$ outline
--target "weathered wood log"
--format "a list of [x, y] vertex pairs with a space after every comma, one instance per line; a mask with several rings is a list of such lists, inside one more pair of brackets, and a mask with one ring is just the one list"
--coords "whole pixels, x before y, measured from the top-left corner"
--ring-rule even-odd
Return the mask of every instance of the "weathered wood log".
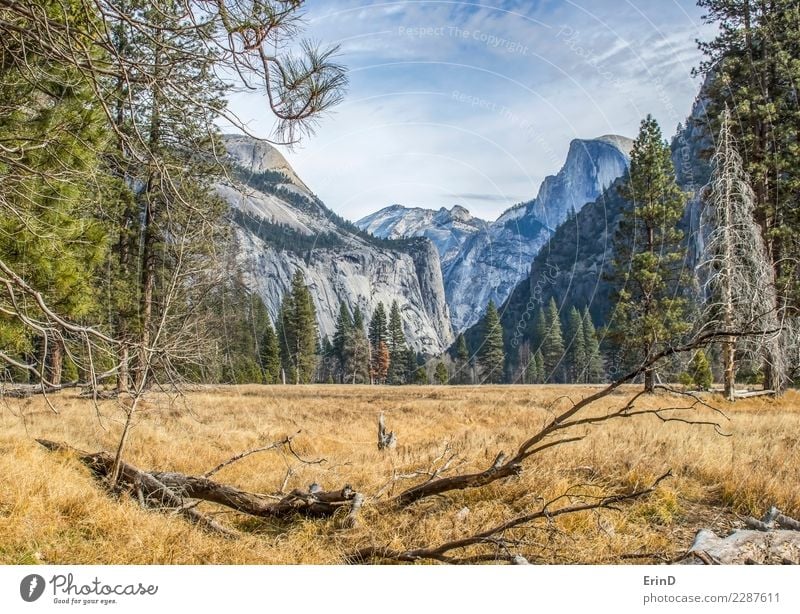
[[[297, 489], [276, 502], [246, 491], [202, 477], [190, 476], [175, 472], [145, 472], [123, 461], [121, 468], [119, 483], [140, 500], [144, 500], [148, 507], [157, 507], [178, 509], [193, 521], [200, 521], [200, 515], [196, 510], [186, 507], [187, 501], [200, 500], [222, 505], [239, 512], [257, 517], [287, 518], [297, 515], [316, 518], [333, 516], [341, 507], [351, 508], [357, 500], [355, 491], [348, 486], [336, 491], [327, 491], [311, 488], [307, 491]], [[44, 440], [36, 440], [51, 451], [70, 451], [76, 453], [81, 461], [89, 467], [98, 478], [107, 478], [114, 464], [114, 457], [107, 452], [89, 453], [77, 450], [65, 444]], [[210, 527], [213, 521], [206, 519], [202, 522]], [[218, 531], [232, 533], [229, 529]], [[362, 497], [358, 507], [364, 502]]]
[[739, 530], [724, 538], [718, 536], [708, 529], [703, 529], [698, 532], [688, 554], [677, 563], [682, 564], [745, 564], [749, 561], [759, 564], [781, 564], [800, 562], [800, 532], [788, 530], [779, 530], [765, 531], [745, 529]]
[[686, 556], [677, 562], [682, 564], [800, 564], [800, 522], [781, 513], [779, 509], [773, 506], [760, 520], [750, 517], [744, 519], [745, 529], [735, 531], [729, 536], [722, 538], [707, 529], [699, 530]]
[[29, 398], [38, 394], [51, 394], [60, 391], [73, 388], [80, 386], [78, 380], [57, 385], [43, 384], [22, 384], [0, 388], [0, 396], [8, 398]]
[[285, 518], [298, 514], [303, 516], [319, 518], [332, 516], [338, 509], [344, 506], [350, 507], [356, 493], [348, 486], [336, 491], [319, 491], [313, 492], [296, 489], [277, 502], [272, 501], [251, 493], [201, 477], [190, 476], [173, 472], [152, 472], [153, 476], [179, 496], [191, 499], [197, 499], [222, 505], [251, 516], [262, 517]]

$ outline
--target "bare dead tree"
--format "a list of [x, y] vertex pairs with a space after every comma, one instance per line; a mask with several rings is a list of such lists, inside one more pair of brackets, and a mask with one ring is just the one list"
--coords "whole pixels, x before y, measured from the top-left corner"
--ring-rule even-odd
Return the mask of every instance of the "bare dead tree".
[[[739, 330], [744, 327], [759, 327], [764, 330], [777, 331], [763, 337], [745, 339], [738, 350], [762, 355], [768, 367], [769, 380], [764, 386], [779, 393], [784, 389], [786, 367], [782, 345], [782, 325], [774, 274], [759, 227], [754, 217], [755, 199], [732, 133], [730, 113], [727, 109], [722, 114], [720, 130], [712, 162], [712, 173], [701, 218], [701, 230], [704, 234], [703, 257], [699, 267], [703, 282], [704, 311], [703, 324], [706, 330]], [[736, 338], [732, 335], [722, 340], [725, 397], [731, 401], [735, 400], [736, 358], [737, 347]]]

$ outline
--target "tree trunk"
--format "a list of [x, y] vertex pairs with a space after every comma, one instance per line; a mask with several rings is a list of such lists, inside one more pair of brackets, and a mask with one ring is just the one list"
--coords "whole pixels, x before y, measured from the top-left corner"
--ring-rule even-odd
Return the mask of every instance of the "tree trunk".
[[118, 365], [117, 386], [117, 393], [122, 394], [127, 393], [129, 389], [129, 371], [128, 367], [129, 357], [129, 351], [127, 346], [123, 343], [120, 348], [118, 356], [119, 366]]
[[723, 361], [724, 371], [723, 375], [724, 385], [724, 393], [727, 400], [731, 402], [735, 401], [735, 343], [732, 338], [728, 338], [723, 344]]
[[655, 371], [653, 368], [649, 368], [644, 371], [644, 389], [646, 393], [650, 394], [654, 392], [655, 388]]
[[54, 386], [60, 386], [62, 379], [63, 368], [64, 350], [63, 342], [60, 340], [54, 340], [51, 346], [51, 350], [49, 360], [49, 377], [50, 383]]

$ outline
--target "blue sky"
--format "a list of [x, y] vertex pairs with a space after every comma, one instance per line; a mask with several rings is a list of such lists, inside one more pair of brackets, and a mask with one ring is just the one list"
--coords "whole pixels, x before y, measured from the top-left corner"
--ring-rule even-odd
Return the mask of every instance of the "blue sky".
[[[434, 208], [461, 204], [478, 216], [491, 220], [512, 204], [535, 197], [542, 178], [559, 170], [571, 140], [615, 133], [635, 138], [640, 120], [649, 112], [659, 121], [666, 136], [673, 135], [676, 125], [685, 119], [700, 85], [690, 74], [700, 57], [694, 39], [709, 39], [715, 32], [701, 21], [702, 12], [692, 0], [547, 0], [491, 2], [419, 1], [309, 0], [306, 5], [306, 37], [342, 46], [341, 60], [349, 69], [350, 87], [344, 102], [322, 120], [316, 134], [285, 154], [299, 175], [331, 208], [352, 221], [393, 203]], [[235, 94], [231, 107], [257, 135], [268, 136], [273, 122], [256, 95]]]

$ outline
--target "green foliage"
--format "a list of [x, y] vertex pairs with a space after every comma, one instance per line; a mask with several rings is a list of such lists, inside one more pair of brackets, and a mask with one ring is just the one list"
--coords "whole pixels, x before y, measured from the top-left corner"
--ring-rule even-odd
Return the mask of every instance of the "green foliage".
[[565, 350], [561, 324], [557, 305], [554, 298], [550, 299], [545, 317], [546, 328], [541, 346], [541, 350], [544, 362], [543, 381], [550, 383], [559, 383], [564, 381], [564, 360]]
[[413, 383], [416, 385], [425, 385], [429, 384], [427, 372], [424, 366], [419, 366], [413, 373]]
[[446, 385], [449, 381], [449, 375], [448, 370], [446, 366], [443, 362], [438, 362], [438, 363], [435, 369], [434, 378], [437, 384], [442, 385]]
[[[97, 178], [102, 162], [100, 155], [110, 139], [104, 128], [102, 109], [91, 87], [75, 66], [50, 64], [45, 56], [48, 50], [24, 43], [24, 35], [4, 40], [3, 62], [0, 66], [0, 138], [2, 153], [0, 159], [0, 259], [32, 286], [40, 291], [48, 305], [63, 315], [77, 322], [100, 314], [99, 274], [108, 247], [107, 230], [98, 216], [107, 179]], [[0, 318], [0, 347], [10, 354], [32, 353], [39, 344], [38, 335], [18, 320], [3, 314]], [[92, 28], [98, 25], [90, 14], [85, 14], [77, 3], [46, 0], [39, 4], [37, 10], [45, 11], [56, 27]], [[38, 321], [37, 306], [18, 303], [15, 308]], [[61, 381], [60, 367], [57, 373], [50, 373], [51, 380]], [[13, 62], [13, 56], [26, 58], [24, 65]], [[48, 350], [54, 352], [57, 344], [50, 343]]]
[[370, 321], [369, 330], [369, 340], [372, 348], [377, 348], [380, 343], [388, 343], [389, 338], [388, 323], [385, 308], [382, 302], [379, 302]]
[[583, 324], [584, 344], [586, 356], [586, 364], [585, 379], [586, 383], [599, 383], [603, 381], [604, 373], [604, 367], [599, 342], [591, 316], [587, 307], [584, 311], [583, 316]]
[[696, 352], [691, 361], [688, 367], [688, 373], [693, 383], [701, 390], [708, 390], [712, 384], [712, 372], [707, 358], [705, 352], [701, 349]]
[[479, 358], [479, 362], [482, 372], [482, 379], [487, 383], [503, 383], [504, 377], [505, 355], [503, 341], [503, 332], [497, 310], [494, 301], [490, 300], [483, 322], [484, 335]]
[[276, 384], [281, 383], [281, 368], [280, 347], [278, 338], [271, 323], [268, 319], [265, 324], [260, 349], [260, 359], [265, 384]]
[[[669, 344], [675, 344], [689, 329], [687, 318], [687, 300], [681, 296], [680, 289], [686, 284], [681, 271], [686, 251], [682, 243], [683, 233], [678, 227], [687, 197], [677, 186], [669, 148], [662, 138], [660, 129], [654, 119], [649, 116], [643, 121], [632, 151], [629, 175], [620, 187], [620, 193], [629, 203], [614, 239], [615, 256], [614, 267], [610, 280], [614, 285], [616, 306], [609, 328], [609, 338], [619, 351], [633, 364], [640, 364]], [[645, 374], [645, 387], [651, 391], [654, 382], [651, 368]]]
[[569, 376], [569, 381], [577, 383], [585, 383], [587, 375], [587, 350], [584, 329], [584, 321], [579, 311], [573, 305], [569, 312], [566, 330], [566, 339], [568, 344], [567, 357], [567, 365]]
[[312, 382], [316, 369], [318, 357], [317, 350], [319, 339], [317, 330], [316, 313], [311, 295], [305, 284], [303, 273], [298, 269], [293, 276], [290, 289], [284, 297], [281, 308], [278, 329], [282, 363], [287, 376], [287, 381], [297, 384], [307, 384]]
[[409, 374], [406, 368], [407, 343], [403, 329], [403, 323], [399, 307], [397, 301], [393, 301], [390, 309], [388, 329], [388, 340], [390, 356], [390, 365], [387, 380], [389, 384], [401, 384], [406, 383], [409, 379]]

